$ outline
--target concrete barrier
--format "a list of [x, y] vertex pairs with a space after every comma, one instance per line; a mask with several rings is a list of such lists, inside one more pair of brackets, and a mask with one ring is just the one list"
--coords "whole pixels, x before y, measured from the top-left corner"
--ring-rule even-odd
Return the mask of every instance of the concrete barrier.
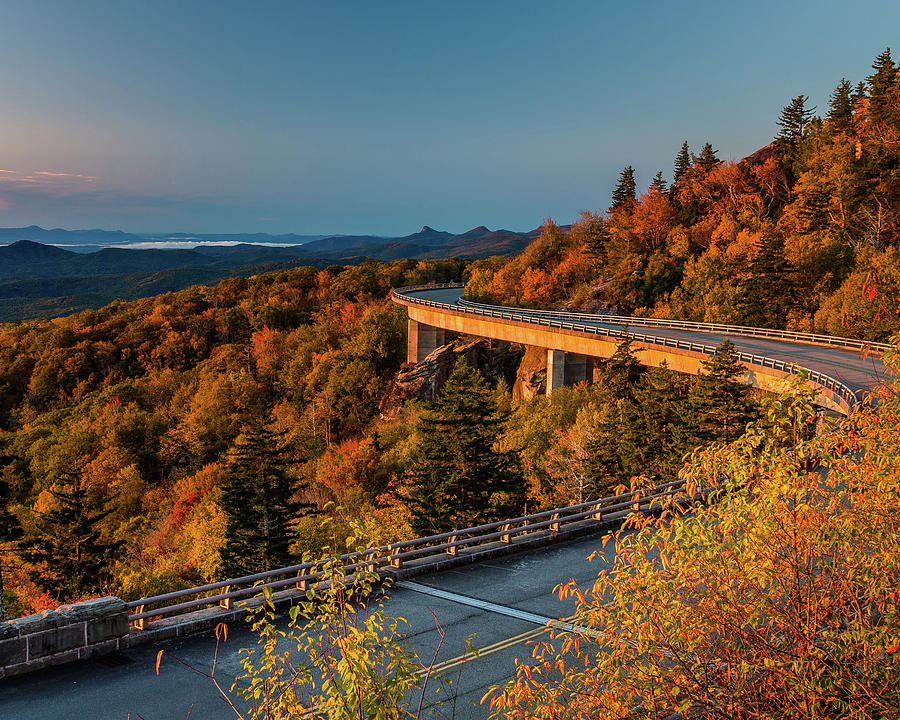
[[55, 611], [50, 610], [0, 623], [0, 678], [26, 673], [36, 670], [118, 651], [130, 646], [128, 611], [125, 602], [115, 597], [104, 597], [61, 606]]

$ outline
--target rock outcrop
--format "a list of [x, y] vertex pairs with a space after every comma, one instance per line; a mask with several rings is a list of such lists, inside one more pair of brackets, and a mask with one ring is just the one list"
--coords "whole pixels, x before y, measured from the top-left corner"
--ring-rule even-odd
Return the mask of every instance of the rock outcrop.
[[547, 360], [547, 350], [544, 348], [528, 346], [519, 366], [512, 390], [513, 399], [520, 400], [528, 400], [539, 394], [544, 394], [546, 390]]
[[459, 358], [463, 357], [469, 366], [477, 370], [490, 381], [495, 381], [500, 377], [504, 377], [511, 360], [517, 359], [511, 351], [509, 343], [495, 340], [479, 339], [458, 347], [451, 343], [437, 348], [422, 361], [416, 364], [405, 363], [389, 385], [379, 407], [380, 417], [389, 417], [395, 415], [407, 400], [433, 401], [443, 386]]

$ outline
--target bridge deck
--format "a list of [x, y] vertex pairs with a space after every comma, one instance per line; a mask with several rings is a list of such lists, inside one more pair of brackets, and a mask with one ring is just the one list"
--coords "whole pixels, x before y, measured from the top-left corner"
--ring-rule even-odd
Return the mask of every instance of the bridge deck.
[[[857, 392], [869, 390], [881, 381], [887, 370], [877, 353], [863, 359], [859, 351], [837, 347], [824, 347], [805, 343], [773, 338], [750, 337], [745, 335], [682, 329], [675, 327], [654, 326], [649, 328], [633, 327], [632, 331], [711, 345], [717, 345], [729, 338], [740, 352], [752, 353], [799, 365], [824, 373], [844, 383]], [[462, 288], [438, 288], [406, 292], [410, 296], [454, 305], [461, 298]], [[576, 321], [582, 324], [616, 330], [621, 329], [621, 324], [606, 321], [600, 315], [585, 315]], [[516, 308], [506, 308], [519, 313], [538, 315], [534, 312]]]

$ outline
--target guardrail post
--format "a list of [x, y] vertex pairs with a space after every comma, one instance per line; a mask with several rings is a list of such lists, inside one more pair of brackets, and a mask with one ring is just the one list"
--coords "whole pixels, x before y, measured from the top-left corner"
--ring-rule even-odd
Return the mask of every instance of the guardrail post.
[[593, 513], [592, 518], [599, 521], [603, 521], [602, 503], [597, 503], [592, 507]]
[[[141, 631], [145, 630], [146, 626], [146, 618], [141, 618], [133, 621], [133, 625], [136, 630]], [[145, 609], [145, 605], [138, 605], [135, 609], [135, 614], [142, 614]]]
[[[220, 600], [219, 604], [221, 608], [228, 610], [232, 609], [233, 605], [233, 598], [224, 598]], [[227, 594], [231, 592], [231, 585], [226, 585], [223, 589], [224, 593], [222, 594]]]
[[375, 549], [368, 549], [365, 554], [365, 567], [367, 572], [371, 573], [375, 572], [376, 567], [375, 556]]
[[551, 515], [551, 522], [548, 529], [552, 532], [559, 532], [560, 528], [560, 524], [559, 519], [560, 513], [556, 512]]
[[511, 532], [510, 534], [511, 523], [505, 523], [501, 528], [500, 542], [509, 544], [511, 541]]
[[458, 554], [458, 549], [456, 545], [453, 544], [457, 542], [457, 535], [453, 534], [449, 539], [450, 546], [446, 548], [446, 552], [448, 555], [455, 556]]
[[640, 504], [641, 496], [639, 491], [636, 491], [633, 495], [633, 503], [632, 508], [634, 512], [640, 512]]
[[402, 565], [402, 561], [399, 555], [399, 549], [392, 545], [389, 548], [389, 560], [391, 568], [400, 568]]
[[305, 571], [301, 569], [297, 572], [297, 576], [298, 580], [296, 584], [296, 589], [300, 590], [305, 592], [308, 588], [308, 580]]

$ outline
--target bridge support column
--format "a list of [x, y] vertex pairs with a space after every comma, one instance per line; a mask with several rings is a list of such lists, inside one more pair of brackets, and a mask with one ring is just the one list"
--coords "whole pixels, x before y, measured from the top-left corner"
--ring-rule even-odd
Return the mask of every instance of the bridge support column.
[[554, 390], [564, 386], [565, 382], [565, 352], [559, 350], [547, 349], [547, 356], [546, 395], [551, 395]]
[[570, 386], [582, 383], [586, 383], [592, 381], [593, 361], [588, 356], [551, 349], [547, 349], [547, 369], [546, 394], [551, 395], [554, 390], [564, 386]]
[[408, 324], [408, 337], [407, 362], [417, 363], [423, 360], [436, 349], [445, 344], [445, 329], [431, 326], [409, 319]]

